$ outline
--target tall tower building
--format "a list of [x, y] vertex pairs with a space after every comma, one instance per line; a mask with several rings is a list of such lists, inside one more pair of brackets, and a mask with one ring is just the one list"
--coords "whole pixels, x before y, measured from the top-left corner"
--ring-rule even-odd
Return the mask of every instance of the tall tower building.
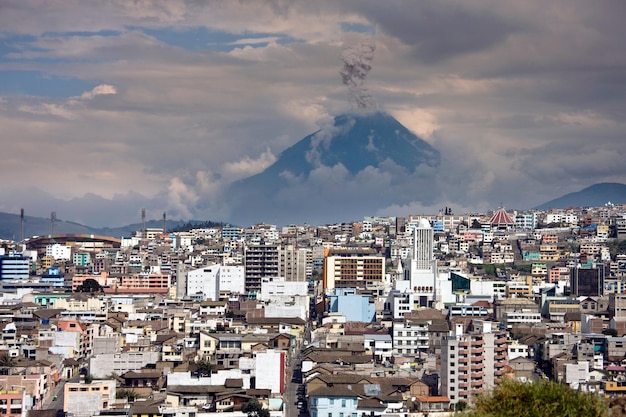
[[308, 281], [312, 277], [313, 267], [313, 256], [311, 248], [298, 248], [293, 245], [287, 245], [279, 249], [279, 258], [280, 262], [279, 267], [279, 276], [285, 277], [285, 281], [302, 282]]
[[412, 258], [414, 261], [416, 270], [433, 271], [433, 263], [434, 257], [433, 250], [434, 234], [433, 229], [427, 219], [422, 218], [414, 229], [413, 232], [413, 240], [414, 238], [413, 247]]
[[605, 266], [600, 264], [597, 268], [581, 268], [578, 266], [571, 269], [570, 276], [570, 281], [572, 294], [576, 296], [602, 296], [604, 292]]
[[437, 270], [436, 261], [434, 257], [434, 231], [427, 219], [422, 218], [414, 228], [412, 233], [413, 239], [413, 245], [409, 267], [405, 269], [405, 280], [396, 282], [396, 289], [405, 292], [409, 292], [413, 293], [416, 304], [420, 307], [432, 307], [436, 298], [436, 286]]
[[269, 277], [279, 277], [279, 245], [269, 244], [262, 243], [255, 245], [249, 245], [245, 247], [244, 257], [245, 271], [245, 291], [254, 294], [260, 293], [262, 278]]
[[446, 337], [442, 340], [441, 353], [441, 387], [442, 395], [449, 397], [451, 405], [461, 402], [470, 403], [475, 395], [491, 389], [505, 376], [508, 363], [508, 350], [507, 333], [503, 331], [494, 331], [494, 324], [490, 322], [483, 322], [481, 330], [463, 334], [463, 324], [457, 324], [451, 335]]

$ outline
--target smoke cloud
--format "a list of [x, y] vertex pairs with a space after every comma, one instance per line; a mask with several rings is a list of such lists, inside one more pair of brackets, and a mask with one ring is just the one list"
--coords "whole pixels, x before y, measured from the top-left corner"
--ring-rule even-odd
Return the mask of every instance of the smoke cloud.
[[365, 79], [372, 67], [372, 63], [375, 49], [375, 45], [372, 40], [360, 41], [357, 45], [347, 47], [342, 51], [341, 58], [344, 64], [340, 72], [343, 82], [349, 89], [351, 101], [357, 110], [374, 110], [377, 106], [373, 98], [365, 86]]

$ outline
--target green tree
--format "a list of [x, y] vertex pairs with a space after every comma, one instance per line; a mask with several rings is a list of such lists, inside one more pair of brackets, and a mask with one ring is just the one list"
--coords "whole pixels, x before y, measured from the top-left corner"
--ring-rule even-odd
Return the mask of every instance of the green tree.
[[77, 287], [76, 292], [95, 293], [101, 292], [102, 291], [102, 287], [96, 280], [89, 278], [84, 281], [81, 285]]
[[262, 407], [262, 405], [255, 397], [247, 402], [242, 405], [242, 411], [247, 414], [247, 417], [270, 417], [270, 411]]
[[5, 353], [1, 355], [0, 356], [0, 375], [8, 375], [12, 374], [12, 370], [15, 366], [16, 364], [15, 359], [8, 354], [9, 353]]
[[203, 377], [210, 376], [211, 376], [212, 373], [214, 369], [214, 365], [205, 357], [203, 357], [195, 362], [195, 370], [198, 374], [198, 375]]
[[116, 399], [125, 399], [130, 403], [134, 402], [138, 396], [134, 389], [130, 388], [132, 389], [121, 388], [116, 391]]
[[478, 396], [473, 407], [460, 415], [466, 417], [576, 417], [580, 416], [591, 417], [608, 417], [608, 406], [605, 400], [597, 394], [575, 391], [568, 386], [549, 381], [543, 381], [535, 383], [524, 383], [517, 381], [507, 381], [495, 388], [492, 392]]

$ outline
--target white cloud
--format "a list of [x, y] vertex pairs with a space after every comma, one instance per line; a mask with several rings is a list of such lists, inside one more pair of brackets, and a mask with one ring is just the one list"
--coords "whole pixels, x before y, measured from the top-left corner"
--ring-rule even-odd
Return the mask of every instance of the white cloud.
[[79, 97], [82, 99], [90, 100], [100, 95], [112, 95], [117, 94], [116, 88], [112, 85], [104, 84], [100, 84], [95, 87], [90, 91], [85, 92]]
[[276, 157], [268, 147], [256, 160], [246, 155], [245, 157], [238, 161], [226, 163], [223, 166], [223, 172], [230, 182], [253, 175], [261, 172], [276, 161]]

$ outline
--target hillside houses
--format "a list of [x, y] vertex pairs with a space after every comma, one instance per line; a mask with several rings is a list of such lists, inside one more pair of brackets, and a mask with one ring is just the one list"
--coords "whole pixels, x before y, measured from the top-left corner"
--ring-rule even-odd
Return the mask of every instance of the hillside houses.
[[5, 399], [22, 398], [20, 413], [44, 409], [61, 409], [69, 416], [79, 417], [120, 412], [135, 415], [190, 417], [218, 413], [243, 417], [242, 408], [257, 401], [275, 417], [345, 417], [364, 414], [385, 417], [414, 414], [445, 415], [508, 377], [528, 381], [550, 378], [584, 391], [621, 396], [626, 364], [626, 248], [617, 237], [617, 225], [626, 215], [621, 206], [582, 210], [559, 217], [551, 213], [490, 213], [468, 216], [439, 215], [398, 218], [368, 218], [360, 222], [321, 226], [278, 226], [263, 224], [241, 229], [235, 226], [123, 238], [118, 248], [56, 242], [63, 247], [49, 248], [4, 249], [0, 256], [10, 257], [13, 267], [27, 271], [18, 278], [0, 275], [0, 386], [8, 387]]

